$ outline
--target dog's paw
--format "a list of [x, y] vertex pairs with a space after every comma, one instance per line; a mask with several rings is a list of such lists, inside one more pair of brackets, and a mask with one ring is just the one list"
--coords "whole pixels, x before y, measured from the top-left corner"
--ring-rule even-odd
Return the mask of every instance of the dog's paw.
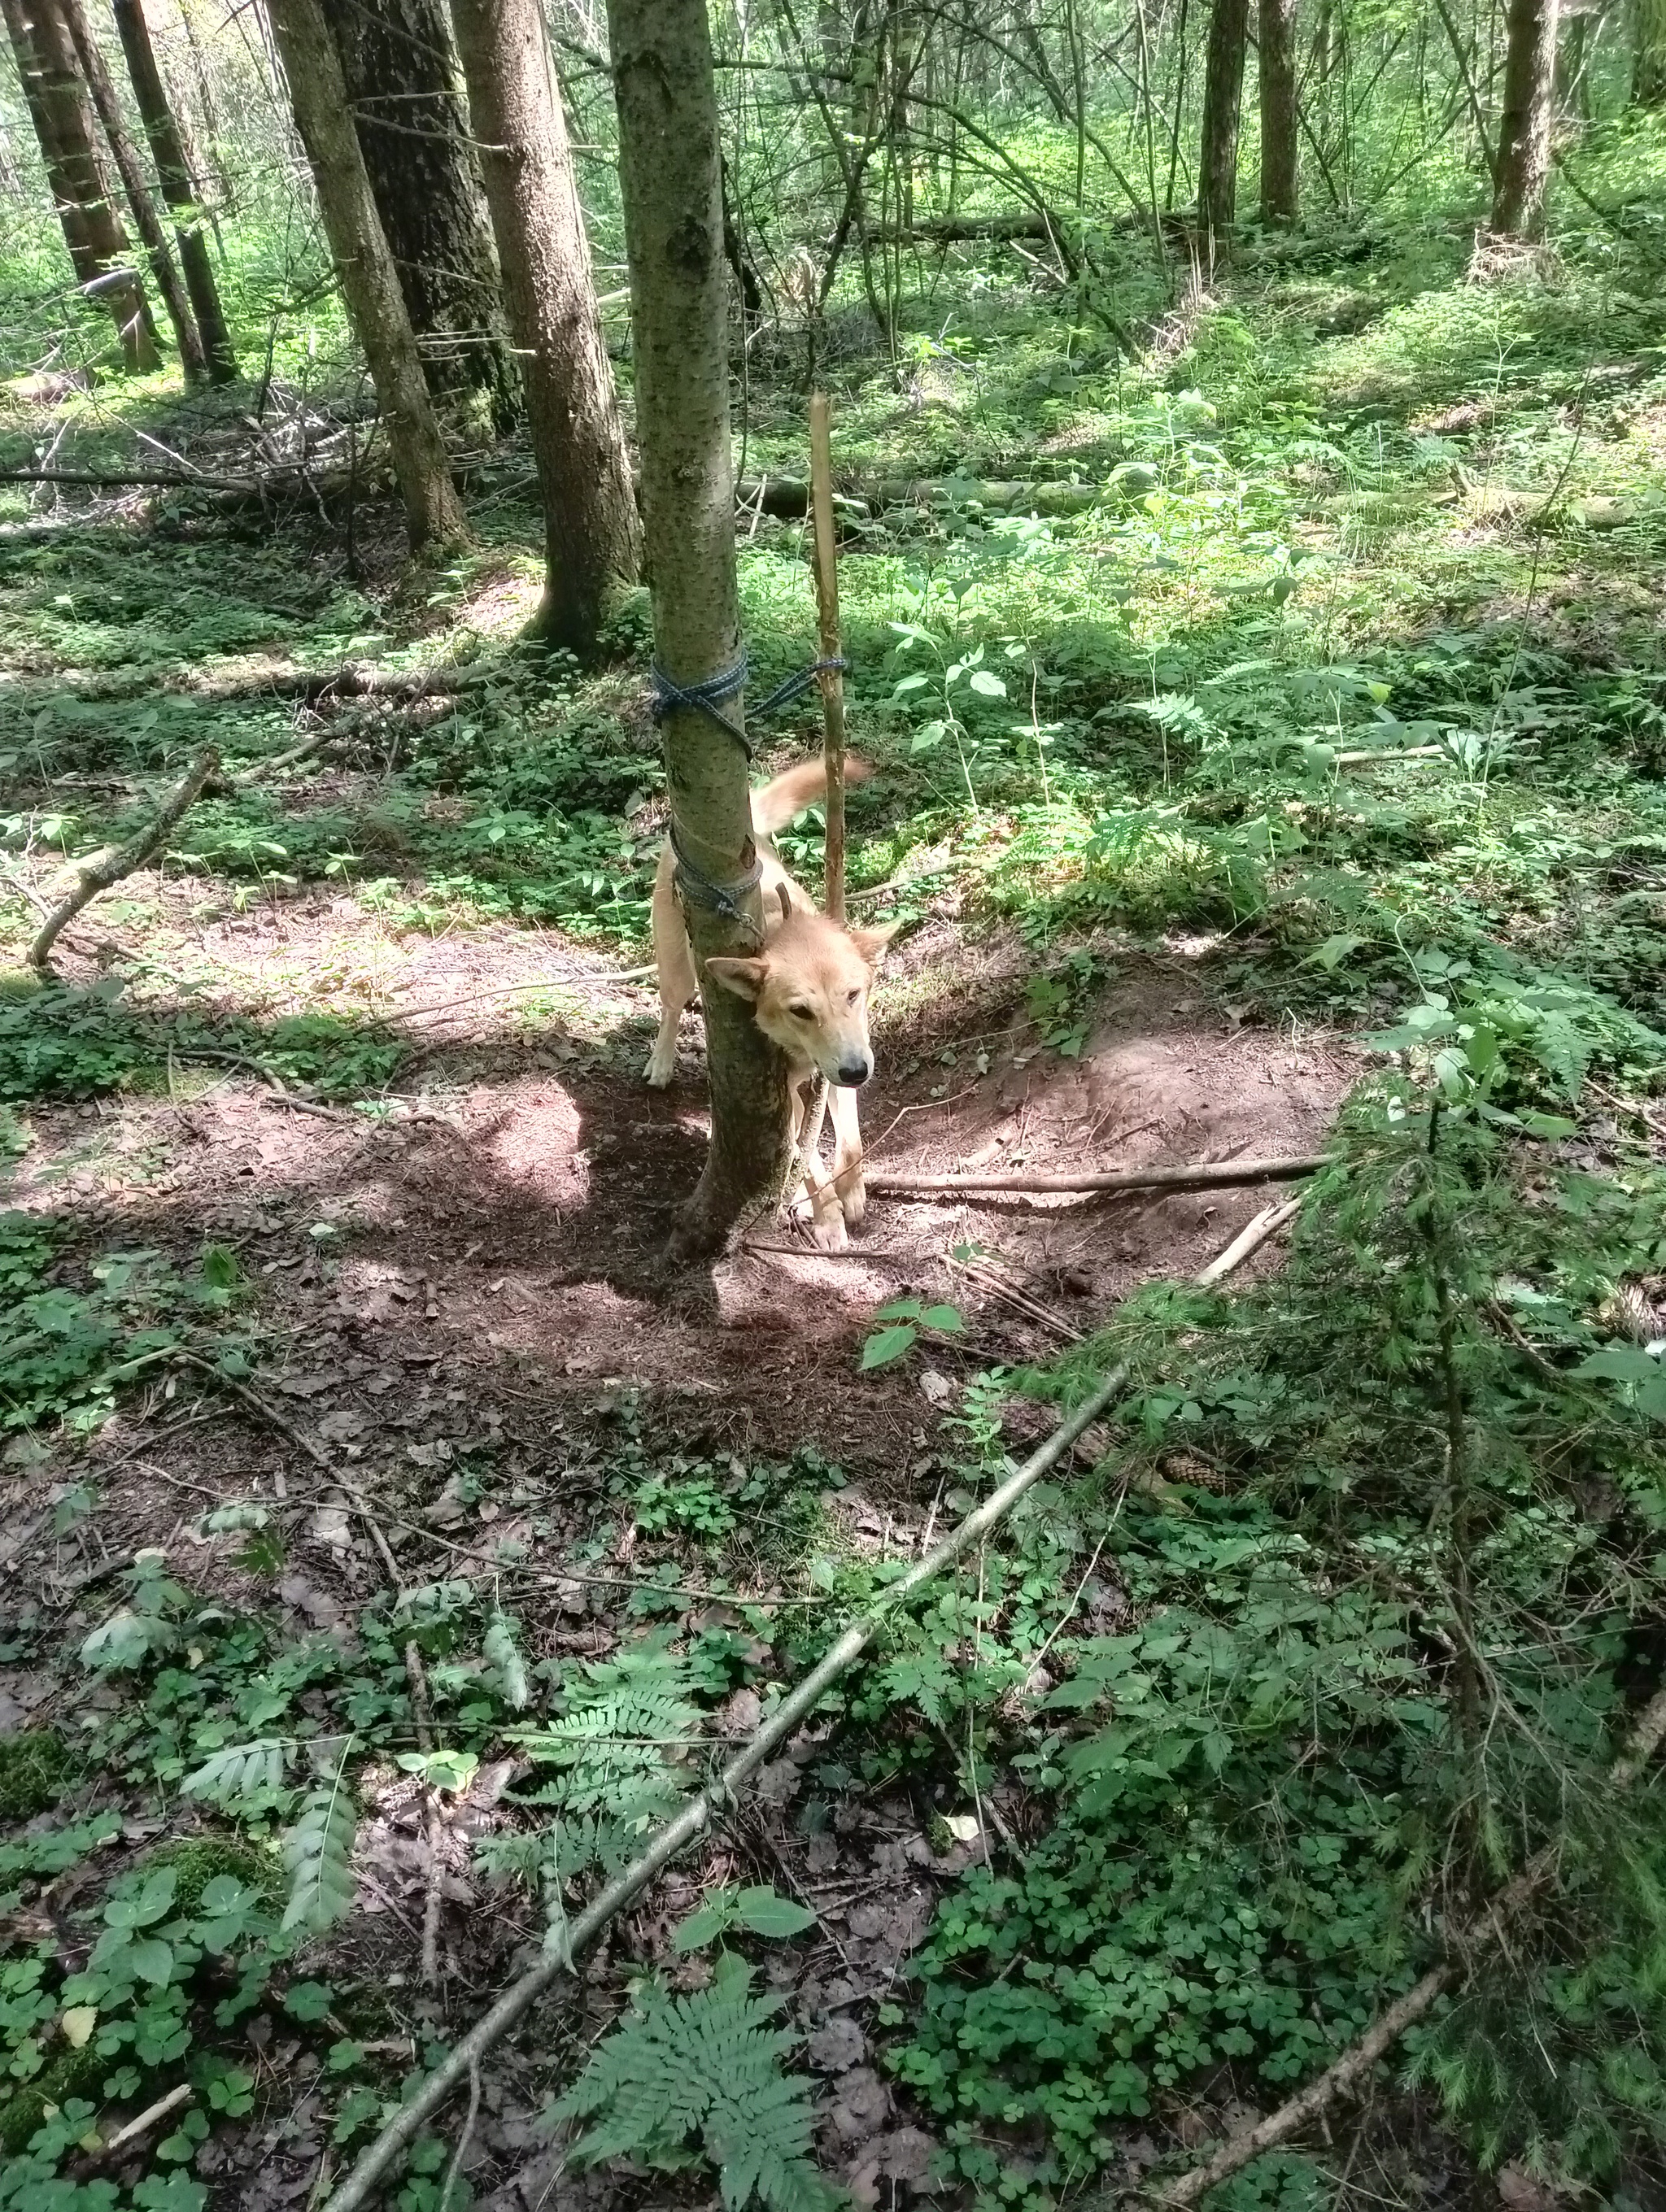
[[842, 1168], [836, 1164], [835, 1183], [840, 1195], [840, 1203], [844, 1221], [853, 1226], [860, 1224], [866, 1216], [866, 1184], [857, 1158]]
[[813, 1232], [815, 1243], [819, 1249], [830, 1252], [842, 1252], [848, 1249], [849, 1241], [844, 1215], [836, 1210], [824, 1218], [817, 1221]]
[[650, 1087], [666, 1088], [672, 1083], [676, 1069], [676, 1047], [673, 1040], [668, 1045], [656, 1042], [647, 1060], [644, 1071], [645, 1080]]

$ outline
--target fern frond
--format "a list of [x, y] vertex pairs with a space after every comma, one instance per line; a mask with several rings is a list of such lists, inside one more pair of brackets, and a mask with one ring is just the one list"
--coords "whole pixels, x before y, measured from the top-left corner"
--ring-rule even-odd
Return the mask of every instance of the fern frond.
[[494, 1607], [483, 1640], [483, 1656], [498, 1674], [506, 1701], [515, 1710], [523, 1710], [529, 1701], [530, 1687], [526, 1663], [515, 1638], [514, 1626], [500, 1609]]
[[225, 1747], [216, 1752], [180, 1783], [181, 1794], [212, 1802], [225, 1809], [258, 1793], [277, 1790], [282, 1784], [289, 1745], [284, 1740], [265, 1739], [248, 1743]]
[[733, 1956], [725, 1959], [711, 1987], [691, 1996], [646, 1993], [640, 2010], [597, 2048], [584, 2072], [555, 2108], [555, 2117], [594, 2122], [573, 2147], [573, 2155], [584, 2161], [673, 2150], [699, 2130], [706, 2156], [718, 2166], [727, 2212], [738, 2212], [755, 2197], [773, 2212], [824, 2212], [838, 2199], [810, 2160], [812, 2119], [808, 2081], [783, 2074], [781, 2063], [795, 2039], [789, 2032], [767, 2025], [781, 2001], [750, 1994], [750, 1968]]
[[688, 1784], [687, 1753], [702, 1741], [702, 1715], [690, 1696], [684, 1666], [655, 1637], [607, 1662], [590, 1664], [568, 1692], [568, 1711], [540, 1728], [510, 1730], [508, 1735], [534, 1763], [555, 1772], [535, 1790], [517, 1794], [515, 1802], [551, 1808], [559, 1814], [564, 1831], [563, 1864], [569, 1875], [599, 1862], [611, 1873], [627, 1863], [641, 1834], [672, 1813]]
[[280, 1925], [283, 1930], [302, 1927], [315, 1936], [323, 1935], [350, 1910], [356, 1889], [350, 1861], [357, 1828], [356, 1814], [345, 1779], [347, 1753], [344, 1749], [336, 1771], [308, 1796], [295, 1822], [283, 1836], [283, 1854], [291, 1878], [291, 1893]]

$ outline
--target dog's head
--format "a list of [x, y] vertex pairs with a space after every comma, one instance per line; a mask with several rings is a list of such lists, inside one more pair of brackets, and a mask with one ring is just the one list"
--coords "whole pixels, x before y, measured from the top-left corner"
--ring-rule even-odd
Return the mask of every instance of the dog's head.
[[796, 1063], [811, 1065], [830, 1083], [854, 1087], [869, 1079], [873, 1064], [868, 1024], [868, 994], [892, 929], [850, 929], [816, 913], [792, 909], [755, 957], [715, 957], [705, 963], [707, 976], [753, 1004], [757, 1026]]

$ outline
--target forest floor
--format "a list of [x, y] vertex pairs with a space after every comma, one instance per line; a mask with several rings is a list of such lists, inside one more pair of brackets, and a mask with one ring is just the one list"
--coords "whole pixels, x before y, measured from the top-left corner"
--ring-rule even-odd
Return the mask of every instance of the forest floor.
[[[674, 1271], [664, 1257], [675, 1208], [697, 1176], [705, 1127], [696, 1025], [666, 1093], [641, 1083], [653, 985], [628, 974], [663, 819], [639, 671], [640, 605], [621, 617], [618, 660], [591, 679], [516, 642], [536, 588], [513, 458], [473, 497], [481, 548], [415, 589], [400, 574], [390, 516], [356, 516], [350, 576], [337, 514], [244, 514], [137, 492], [83, 512], [18, 493], [0, 527], [0, 1714], [63, 1774], [33, 1798], [17, 1784], [3, 1904], [16, 1978], [11, 2103], [0, 2103], [10, 2151], [50, 2106], [129, 2114], [190, 2081], [174, 2115], [113, 2162], [119, 2179], [192, 2173], [220, 2202], [258, 2208], [318, 2203], [410, 2069], [455, 2038], [541, 1939], [536, 1884], [489, 1882], [476, 1863], [483, 1838], [528, 1832], [513, 1785], [528, 1669], [532, 1705], [589, 1684], [658, 1626], [708, 1746], [753, 1724], [830, 1625], [940, 1531], [1004, 1459], [1047, 1431], [1055, 1360], [1096, 1343], [1142, 1285], [1179, 1283], [1229, 1242], [1266, 1194], [1049, 1200], [878, 1196], [848, 1257], [795, 1249], [789, 1232], [755, 1227], [735, 1254]], [[1003, 1172], [1307, 1155], [1393, 1052], [1484, 1026], [1509, 1064], [1502, 1112], [1535, 1189], [1560, 1175], [1613, 1180], [1656, 1211], [1666, 1073], [1666, 374], [1651, 265], [1588, 238], [1562, 260], [1465, 280], [1463, 234], [1261, 247], [1216, 297], [1174, 315], [1145, 368], [1001, 271], [899, 378], [854, 349], [837, 364], [842, 462], [854, 492], [894, 471], [938, 486], [900, 509], [853, 506], [844, 562], [854, 737], [880, 769], [853, 807], [853, 878], [903, 924], [877, 996], [878, 1076], [861, 1097], [870, 1161], [927, 1173], [999, 1164]], [[477, 2202], [522, 2207], [704, 2200], [698, 2176], [566, 2167], [533, 2117], [647, 1966], [685, 1990], [710, 1980], [670, 1931], [723, 1884], [774, 1885], [815, 1914], [764, 1960], [820, 2089], [817, 2142], [860, 2203], [992, 2189], [1055, 2202], [1092, 2172], [1128, 2182], [1277, 2094], [1231, 2039], [1154, 2056], [1147, 2027], [1117, 2049], [1149, 2071], [1071, 2120], [1070, 2057], [896, 2060], [921, 1985], [907, 1974], [991, 1852], [1019, 1872], [1046, 1832], [1049, 1790], [999, 1745], [1040, 1741], [1034, 1703], [1070, 1665], [1073, 1643], [1138, 1630], [1158, 1586], [1120, 1556], [1084, 1462], [1003, 1558], [984, 1553], [935, 1614], [932, 1666], [852, 1692], [842, 1721], [806, 1730], [705, 1855], [659, 1884], [612, 1931], [578, 2004], [541, 2016], [540, 2037], [495, 2057], [463, 2171]], [[214, 1838], [246, 1914], [271, 1881], [280, 1780], [180, 1795], [226, 1745], [271, 1734], [373, 1763], [358, 1773], [354, 1911], [300, 1953], [273, 1948], [240, 2003], [177, 1971], [103, 2002], [96, 2070], [64, 2048], [54, 1976], [85, 1970], [99, 1885], [159, 1863], [158, 1841]], [[70, 862], [143, 819], [189, 756], [210, 741], [228, 778], [192, 812], [166, 866], [128, 878], [78, 919], [39, 991], [22, 969]], [[1347, 2163], [1392, 2202], [1500, 2201], [1409, 2093]], [[1184, 1383], [1166, 1410], [1149, 1396], [1112, 1457], [1207, 1523], [1227, 1481]], [[808, 657], [812, 604], [796, 527], [753, 529], [742, 579], [760, 682]], [[0, 393], [0, 453], [108, 463], [128, 422], [76, 394]], [[200, 467], [239, 434], [214, 404], [158, 390], [142, 419]], [[751, 464], [795, 472], [801, 400], [786, 386], [757, 394]], [[1638, 1231], [1577, 1325], [1596, 1329], [1620, 1275], [1657, 1302], [1666, 1249]], [[862, 1365], [888, 1300], [953, 1310], [879, 1366]], [[344, 668], [478, 677], [459, 690], [352, 696]], [[205, 1942], [183, 1875], [156, 1909], [176, 1960]], [[443, 1832], [441, 1944], [423, 1987], [431, 1801]], [[438, 2203], [447, 2142], [427, 2143], [400, 2202]], [[408, 1698], [403, 1643], [415, 1633], [430, 1675], [429, 1725]], [[1359, 2024], [1329, 1983], [1316, 2051]], [[1241, 1552], [1189, 1558], [1195, 1604]], [[63, 2172], [88, 2179], [99, 2154], [58, 2145]], [[814, 823], [786, 842], [813, 881]], [[815, 741], [809, 711], [769, 764]]]

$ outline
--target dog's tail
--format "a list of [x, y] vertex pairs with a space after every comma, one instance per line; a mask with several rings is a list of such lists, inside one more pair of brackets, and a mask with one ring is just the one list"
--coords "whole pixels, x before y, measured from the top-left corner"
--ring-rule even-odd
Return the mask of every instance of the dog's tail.
[[[751, 793], [751, 811], [755, 833], [768, 836], [787, 826], [801, 811], [825, 796], [825, 771], [823, 758], [815, 756], [790, 768]], [[846, 755], [845, 780], [850, 786], [866, 781], [873, 773], [871, 763], [857, 755]]]

